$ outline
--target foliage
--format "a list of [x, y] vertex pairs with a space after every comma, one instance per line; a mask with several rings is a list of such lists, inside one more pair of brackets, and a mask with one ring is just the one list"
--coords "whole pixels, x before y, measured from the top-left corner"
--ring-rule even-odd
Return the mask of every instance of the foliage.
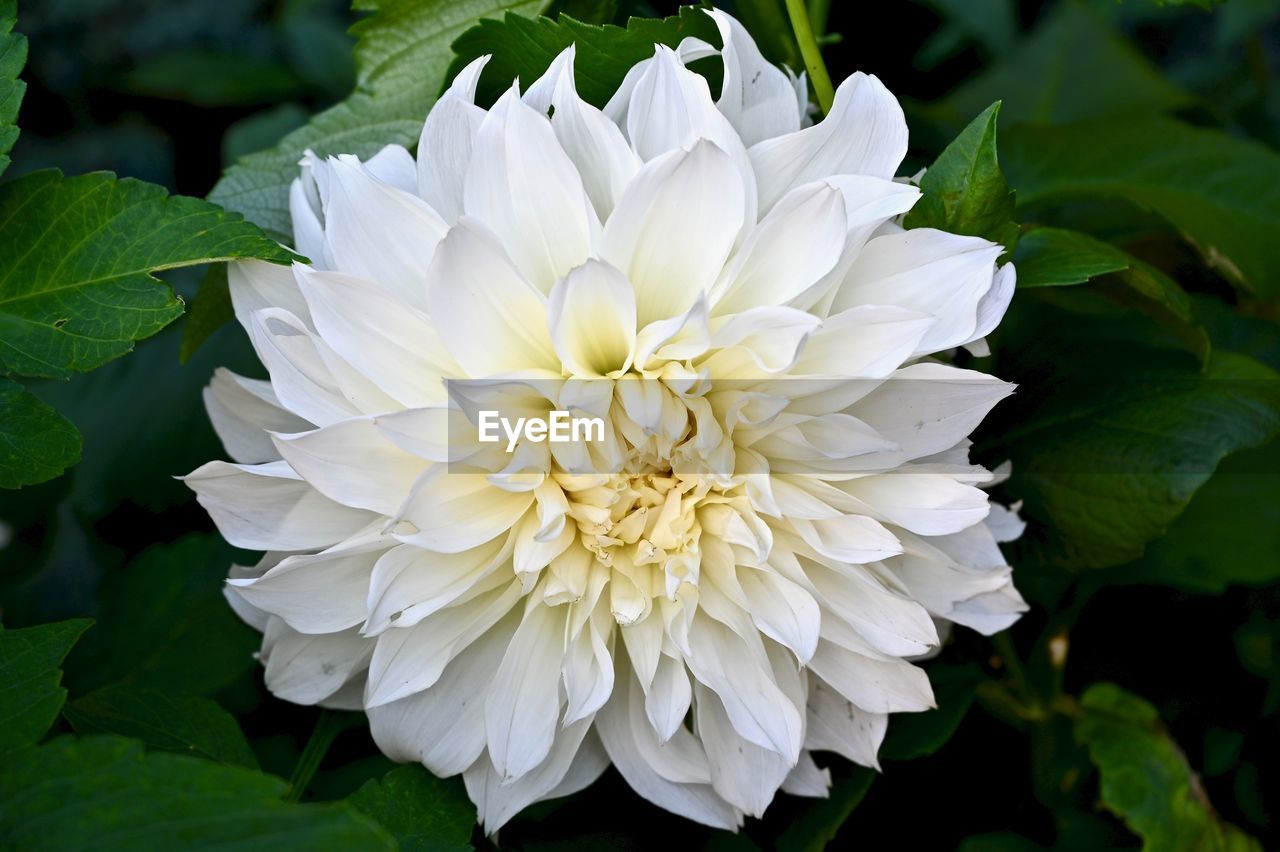
[[[975, 437], [974, 455], [989, 466], [1013, 462], [994, 498], [1018, 506], [1028, 531], [1005, 549], [1032, 610], [1010, 633], [990, 640], [960, 629], [927, 666], [939, 708], [893, 719], [875, 772], [818, 754], [834, 783], [825, 801], [783, 796], [733, 838], [684, 822], [641, 801], [614, 772], [575, 796], [537, 805], [503, 829], [502, 848], [648, 848], [677, 837], [688, 849], [911, 847], [1012, 850], [1143, 847], [1151, 850], [1275, 848], [1280, 666], [1280, 157], [1280, 11], [1265, 0], [1198, 3], [931, 0], [886, 6], [874, 27], [852, 6], [810, 0], [814, 26], [836, 80], [857, 69], [879, 74], [906, 103], [922, 199], [902, 223], [981, 236], [1003, 244], [1017, 269], [1017, 295], [983, 356], [958, 351], [956, 361], [1019, 383]], [[423, 117], [454, 73], [479, 55], [491, 54], [478, 97], [488, 103], [517, 78], [526, 86], [567, 45], [577, 43], [576, 75], [586, 100], [603, 105], [632, 64], [691, 35], [719, 45], [717, 30], [698, 8], [623, 0], [355, 0], [172, 0], [52, 0], [0, 3], [0, 488], [0, 528], [0, 848], [205, 848], [211, 846], [449, 850], [493, 847], [478, 831], [462, 783], [381, 757], [361, 717], [287, 705], [265, 692], [254, 656], [260, 637], [236, 617], [222, 594], [228, 565], [256, 559], [222, 544], [174, 477], [221, 453], [201, 406], [201, 391], [215, 365], [260, 376], [246, 339], [232, 324], [224, 261], [241, 257], [293, 263], [286, 197], [303, 150], [369, 156], [388, 143], [414, 147]], [[801, 64], [781, 0], [725, 0], [773, 61]], [[715, 62], [694, 66], [717, 82]]]

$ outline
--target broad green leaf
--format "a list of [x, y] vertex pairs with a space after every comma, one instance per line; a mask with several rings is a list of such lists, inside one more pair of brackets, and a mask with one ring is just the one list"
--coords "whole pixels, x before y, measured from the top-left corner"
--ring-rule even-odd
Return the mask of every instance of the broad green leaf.
[[1083, 283], [1099, 276], [1129, 269], [1133, 259], [1127, 253], [1107, 243], [1080, 232], [1061, 228], [1037, 227], [1022, 234], [1013, 257], [1017, 272], [1017, 287], [1025, 288], [1063, 286]]
[[981, 670], [973, 665], [946, 665], [932, 664], [927, 669], [938, 708], [922, 713], [896, 714], [891, 718], [888, 732], [878, 755], [883, 759], [893, 761], [911, 760], [933, 754], [953, 736], [974, 701], [976, 687], [984, 679]]
[[1091, 686], [1080, 699], [1081, 713], [1074, 728], [1077, 737], [1087, 748], [1101, 775], [1101, 802], [1144, 840], [1144, 849], [1166, 852], [1213, 852], [1217, 850], [1262, 850], [1260, 845], [1234, 827], [1219, 821], [1186, 757], [1161, 724], [1156, 710], [1147, 702], [1113, 684], [1101, 683]]
[[241, 213], [283, 241], [292, 242], [288, 202], [288, 186], [298, 175], [298, 162], [307, 148], [322, 156], [348, 153], [367, 158], [388, 144], [415, 145], [427, 112], [435, 101], [453, 54], [450, 46], [456, 38], [482, 18], [509, 12], [521, 15], [535, 15], [546, 3], [540, 0], [354, 0], [357, 9], [374, 13], [351, 28], [358, 41], [355, 50], [357, 78], [355, 91], [342, 102], [314, 117], [310, 123], [284, 137], [272, 148], [245, 157], [227, 171], [211, 193], [210, 200]]
[[82, 439], [73, 424], [35, 396], [16, 383], [0, 377], [0, 488], [12, 489], [45, 481], [56, 477], [80, 459]]
[[995, 366], [994, 373], [1020, 384], [1019, 393], [994, 414], [979, 445], [986, 458], [1013, 459], [1013, 474], [1005, 489], [1011, 498], [1025, 500], [1023, 513], [1033, 524], [1019, 547], [1039, 550], [1039, 559], [1071, 568], [1104, 567], [1126, 563], [1140, 556], [1146, 543], [1165, 531], [1228, 453], [1266, 443], [1280, 431], [1280, 375], [1244, 355], [1215, 351], [1203, 366], [1173, 349], [1141, 344], [1142, 335], [1155, 338], [1150, 324], [1128, 312], [1113, 315], [1036, 311], [1025, 301], [1016, 322], [1010, 324], [997, 349], [1022, 355]]
[[1280, 581], [1280, 560], [1259, 555], [1280, 553], [1280, 444], [1273, 442], [1267, 446], [1242, 452], [1226, 459], [1208, 482], [1197, 492], [1186, 509], [1163, 536], [1153, 541], [1140, 561], [1116, 570], [1108, 578], [1109, 582], [1140, 583], [1172, 586], [1192, 592], [1219, 593], [1231, 585], [1263, 586]]
[[397, 845], [384, 830], [343, 803], [294, 805], [283, 802], [284, 780], [250, 770], [168, 753], [145, 753], [141, 743], [120, 737], [99, 736], [82, 739], [63, 737], [10, 759], [0, 775], [0, 849], [135, 849], [284, 848], [314, 850], [395, 850]]
[[347, 800], [350, 804], [377, 822], [393, 835], [403, 852], [463, 852], [472, 848], [469, 842], [475, 822], [475, 810], [458, 779], [439, 779], [417, 764], [399, 767], [379, 779], [368, 781]]
[[539, 77], [565, 48], [576, 43], [575, 78], [578, 92], [585, 100], [601, 108], [616, 91], [630, 68], [640, 61], [653, 57], [655, 43], [676, 47], [685, 37], [695, 36], [718, 46], [720, 40], [712, 19], [699, 8], [683, 7], [678, 15], [663, 19], [632, 18], [626, 27], [589, 25], [563, 15], [556, 21], [545, 17], [526, 19], [509, 13], [501, 20], [482, 21], [457, 39], [453, 46], [457, 56], [450, 70], [450, 78], [476, 57], [488, 54], [493, 57], [483, 71], [477, 95], [478, 103], [492, 103], [517, 77], [525, 88]]
[[0, 175], [6, 170], [11, 161], [8, 155], [20, 134], [16, 123], [20, 106], [26, 89], [26, 83], [17, 78], [25, 66], [27, 55], [27, 41], [24, 35], [12, 31], [16, 21], [16, 0], [0, 0]]
[[169, 195], [160, 187], [100, 172], [66, 179], [55, 171], [41, 171], [0, 186], [0, 338], [0, 372], [59, 379], [93, 368], [132, 350], [135, 341], [155, 334], [183, 311], [169, 287], [152, 276], [156, 271], [242, 257], [258, 257], [282, 263], [291, 261], [293, 255], [265, 237], [258, 228], [202, 200]]
[[1030, 230], [1023, 236], [1014, 255], [1019, 287], [1026, 288], [1062, 286], [1080, 284], [1105, 275], [1114, 275], [1119, 286], [1104, 286], [1103, 291], [1119, 302], [1138, 308], [1169, 328], [1187, 347], [1203, 359], [1208, 357], [1210, 346], [1207, 334], [1197, 321], [1189, 296], [1171, 277], [1120, 249], [1080, 232], [1062, 228], [1041, 227]]
[[997, 120], [1001, 104], [997, 101], [985, 109], [943, 151], [920, 181], [922, 196], [903, 221], [906, 228], [928, 227], [960, 234], [983, 237], [1013, 250], [1018, 238], [1018, 226], [1014, 219], [1014, 196], [1000, 168], [997, 152]]
[[210, 267], [202, 281], [185, 319], [179, 358], [184, 365], [200, 346], [215, 332], [234, 317], [228, 282], [226, 266], [220, 263]]
[[[1051, 10], [1047, 19], [998, 63], [964, 83], [941, 102], [923, 109], [926, 114], [954, 128], [998, 98], [1003, 101], [1002, 121], [1006, 127], [1026, 122], [1054, 124], [1107, 116], [1126, 117], [1157, 114], [1190, 105], [1193, 98], [1167, 81], [1164, 76], [1096, 12], [1073, 0], [1067, 0]], [[1015, 180], [1012, 185], [1021, 193], [1022, 185]]]
[[1268, 298], [1280, 295], [1280, 253], [1275, 250], [1280, 234], [1280, 155], [1258, 144], [1163, 118], [1117, 119], [1059, 127], [1024, 127], [1007, 134], [1002, 152], [1005, 168], [1018, 191], [1019, 205], [1034, 206], [1084, 198], [1120, 199], [1159, 214], [1200, 251], [1208, 264], [1257, 295]]
[[216, 703], [205, 698], [167, 693], [158, 690], [108, 686], [67, 704], [63, 713], [79, 735], [114, 734], [141, 740], [149, 749], [190, 755], [222, 763], [256, 769], [257, 762], [236, 720]]
[[31, 628], [6, 630], [0, 626], [0, 762], [13, 760], [11, 753], [39, 741], [57, 718], [68, 693], [61, 685], [62, 673], [59, 666], [78, 638], [93, 623], [86, 619], [76, 619]]
[[153, 546], [121, 570], [113, 572], [104, 580], [95, 642], [80, 647], [68, 662], [79, 687], [88, 689], [116, 682], [131, 687], [146, 687], [194, 695], [210, 695], [256, 667], [254, 656], [260, 637], [236, 617], [221, 593], [233, 553], [216, 535], [190, 534], [173, 544]]
[[875, 778], [875, 773], [870, 769], [855, 766], [849, 775], [835, 780], [826, 799], [818, 799], [809, 804], [795, 821], [777, 838], [776, 849], [780, 852], [821, 852], [833, 840], [840, 828], [865, 796]]
[[999, 55], [1011, 48], [1017, 36], [1018, 26], [1015, 4], [1010, 0], [925, 0], [925, 5], [932, 8], [967, 37], [977, 43], [990, 55]]

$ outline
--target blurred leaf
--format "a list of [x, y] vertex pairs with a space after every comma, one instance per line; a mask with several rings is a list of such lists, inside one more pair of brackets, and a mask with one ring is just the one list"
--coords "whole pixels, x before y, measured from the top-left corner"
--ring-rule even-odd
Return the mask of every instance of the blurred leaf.
[[187, 312], [179, 356], [181, 363], [185, 364], [200, 346], [216, 331], [233, 318], [234, 313], [230, 296], [225, 263], [211, 266], [202, 280], [196, 296]]
[[1273, 442], [1265, 447], [1244, 451], [1225, 460], [1218, 471], [1196, 493], [1187, 508], [1163, 536], [1153, 541], [1140, 561], [1117, 570], [1110, 581], [1167, 585], [1194, 592], [1219, 593], [1232, 585], [1261, 586], [1280, 581], [1280, 560], [1259, 555], [1280, 553], [1280, 444]]
[[1021, 237], [1013, 257], [1017, 272], [1017, 287], [1022, 288], [1047, 287], [1079, 284], [1101, 275], [1128, 269], [1133, 259], [1125, 252], [1086, 234], [1066, 229], [1047, 227], [1037, 227], [1026, 232]]
[[1018, 33], [1017, 11], [1013, 0], [925, 0], [925, 5], [931, 7], [945, 20], [951, 23], [968, 38], [980, 45], [988, 55], [998, 55], [1010, 50], [1013, 46]]
[[588, 25], [565, 16], [555, 21], [545, 17], [526, 19], [509, 13], [501, 20], [482, 21], [459, 37], [453, 44], [456, 57], [449, 70], [450, 79], [470, 62], [482, 55], [493, 55], [482, 74], [477, 93], [477, 103], [493, 103], [517, 77], [525, 88], [541, 76], [563, 50], [576, 42], [575, 79], [579, 96], [601, 108], [616, 91], [630, 68], [640, 61], [653, 57], [655, 42], [674, 47], [686, 37], [694, 36], [714, 44], [720, 43], [714, 23], [702, 10], [694, 7], [683, 7], [678, 15], [659, 20], [632, 18], [626, 27]]
[[924, 712], [896, 714], [891, 717], [888, 732], [879, 753], [882, 759], [894, 761], [912, 760], [932, 754], [944, 745], [954, 734], [974, 701], [976, 686], [984, 680], [983, 672], [975, 665], [946, 665], [932, 664], [926, 668], [938, 708]]
[[1274, 250], [1280, 238], [1280, 155], [1256, 144], [1164, 118], [1101, 121], [1053, 128], [1024, 127], [1009, 133], [1002, 154], [1022, 207], [1088, 197], [1119, 198], [1160, 214], [1199, 250], [1209, 265], [1262, 297], [1280, 296], [1280, 252]]
[[39, 742], [57, 718], [68, 693], [61, 685], [62, 673], [59, 666], [78, 638], [93, 623], [85, 618], [17, 630], [6, 630], [0, 626], [0, 754], [5, 762], [13, 760], [12, 752]]
[[173, 544], [153, 546], [124, 568], [108, 575], [103, 582], [99, 625], [94, 642], [81, 647], [67, 663], [77, 689], [84, 690], [111, 683], [202, 696], [210, 695], [257, 666], [253, 654], [260, 642], [257, 633], [239, 621], [223, 597], [222, 590], [233, 552], [214, 534], [190, 534]]
[[257, 770], [257, 762], [236, 720], [216, 703], [208, 699], [167, 693], [156, 690], [109, 686], [71, 702], [63, 711], [66, 717], [79, 735], [113, 734], [140, 739], [149, 749], [189, 755]]
[[996, 124], [1001, 105], [998, 101], [985, 109], [942, 152], [920, 181], [922, 196], [902, 222], [906, 228], [929, 227], [960, 234], [983, 237], [1013, 250], [1018, 238], [1018, 226], [1014, 219], [1014, 196], [999, 167]]
[[223, 136], [222, 151], [222, 161], [225, 166], [242, 157], [272, 145], [290, 132], [306, 124], [310, 114], [298, 103], [286, 102], [272, 108], [255, 113], [229, 126]]
[[149, 849], [268, 848], [282, 843], [288, 848], [313, 850], [396, 849], [394, 841], [379, 827], [343, 804], [290, 805], [282, 801], [285, 781], [261, 773], [184, 756], [161, 753], [145, 754], [141, 743], [119, 737], [103, 736], [81, 739], [63, 737], [12, 758], [0, 777], [0, 847], [15, 849]]
[[18, 137], [17, 117], [27, 85], [18, 78], [26, 63], [27, 55], [27, 39], [21, 34], [12, 32], [16, 19], [16, 0], [0, 0], [0, 175], [4, 172], [10, 163], [9, 153]]
[[835, 837], [838, 831], [867, 793], [876, 776], [873, 771], [864, 767], [855, 766], [849, 775], [835, 780], [831, 787], [828, 798], [814, 800], [808, 804], [795, 821], [777, 837], [776, 846], [777, 852], [822, 852]]
[[1215, 351], [1202, 368], [1173, 349], [1157, 347], [1154, 329], [1131, 313], [1083, 315], [1033, 310], [1037, 305], [1025, 302], [1016, 319], [1005, 328], [998, 348], [1007, 356], [994, 372], [1020, 384], [1019, 393], [986, 424], [981, 451], [1014, 460], [1012, 476], [1006, 487], [1011, 498], [1025, 500], [1023, 515], [1035, 523], [1020, 547], [1040, 547], [1039, 559], [1075, 569], [1119, 565], [1141, 556], [1144, 546], [1175, 519], [1226, 454], [1265, 443], [1280, 431], [1280, 375], [1246, 356]]
[[964, 839], [957, 848], [956, 852], [1045, 852], [1043, 847], [1026, 838], [1016, 834], [1005, 832], [998, 832], [971, 836]]
[[0, 488], [11, 489], [46, 481], [56, 477], [80, 459], [82, 440], [74, 425], [20, 385], [7, 379], [0, 378]]
[[1241, 664], [1247, 671], [1267, 681], [1269, 687], [1262, 709], [1263, 714], [1272, 714], [1280, 709], [1280, 620], [1268, 618], [1260, 612], [1252, 612], [1249, 620], [1235, 632], [1234, 637], [1237, 654]]
[[347, 800], [351, 805], [379, 823], [395, 838], [403, 852], [461, 852], [471, 849], [470, 839], [475, 821], [475, 810], [458, 779], [438, 779], [419, 764], [403, 766], [391, 771], [382, 778], [368, 781]]
[[90, 370], [131, 350], [135, 341], [154, 334], [182, 313], [182, 303], [152, 275], [155, 271], [240, 257], [258, 257], [285, 263], [293, 256], [239, 217], [198, 199], [167, 195], [162, 188], [102, 172], [68, 179], [51, 170], [25, 176], [0, 187], [0, 326], [0, 371], [64, 379], [76, 371]]
[[[285, 51], [294, 70], [309, 83], [321, 89], [332, 98], [339, 98], [351, 90], [355, 82], [355, 67], [352, 57], [353, 39], [337, 21], [315, 14], [307, 14], [306, 3], [293, 3], [294, 10], [287, 12], [281, 23]], [[267, 147], [281, 137], [282, 132], [259, 147]]]
[[546, 4], [541, 0], [519, 0], [513, 4], [504, 0], [356, 0], [356, 8], [375, 13], [357, 23], [351, 30], [358, 38], [355, 53], [357, 79], [355, 91], [345, 100], [313, 118], [311, 122], [286, 136], [275, 147], [246, 157], [228, 169], [210, 194], [210, 200], [243, 214], [282, 240], [292, 242], [288, 202], [288, 186], [298, 174], [298, 162], [306, 148], [321, 156], [348, 153], [367, 158], [388, 144], [415, 145], [424, 119], [435, 99], [453, 55], [450, 46], [454, 39], [482, 17], [507, 12], [534, 15]]
[[251, 105], [277, 102], [298, 95], [302, 83], [288, 66], [277, 60], [256, 57], [242, 52], [202, 50], [190, 47], [168, 53], [151, 56], [129, 70], [119, 84], [123, 90], [140, 95], [181, 101], [204, 107]]
[[[954, 127], [996, 100], [1003, 100], [1002, 120], [1006, 128], [1023, 122], [1060, 123], [1105, 116], [1151, 115], [1190, 105], [1192, 98], [1171, 84], [1097, 13], [1072, 0], [1054, 6], [1046, 19], [998, 63], [961, 85], [942, 101], [924, 109], [931, 116]], [[1016, 179], [1013, 184], [1021, 194], [1023, 187]]]
[[1091, 686], [1080, 699], [1081, 712], [1075, 728], [1077, 738], [1088, 747], [1091, 758], [1101, 774], [1101, 802], [1144, 840], [1144, 849], [1202, 852], [1213, 850], [1259, 850], [1263, 847], [1233, 826], [1219, 822], [1197, 777], [1188, 765], [1185, 756], [1161, 725], [1154, 706], [1108, 682]]

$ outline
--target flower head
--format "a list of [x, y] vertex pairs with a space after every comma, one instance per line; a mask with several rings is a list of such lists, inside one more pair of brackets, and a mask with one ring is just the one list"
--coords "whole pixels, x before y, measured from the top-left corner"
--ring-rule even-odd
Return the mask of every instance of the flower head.
[[[290, 199], [298, 249], [313, 265], [235, 264], [229, 273], [235, 308], [271, 378], [260, 382], [219, 370], [206, 394], [210, 415], [235, 463], [210, 462], [186, 478], [229, 541], [267, 554], [255, 568], [233, 568], [228, 598], [262, 632], [266, 685], [284, 700], [367, 711], [375, 740], [388, 755], [463, 779], [491, 832], [530, 803], [585, 787], [611, 763], [640, 795], [682, 816], [729, 829], [764, 810], [778, 790], [823, 796], [828, 780], [809, 753], [828, 750], [873, 767], [890, 713], [927, 710], [934, 702], [926, 673], [911, 662], [937, 648], [940, 628], [957, 623], [988, 633], [1008, 627], [1024, 608], [996, 542], [1017, 534], [1020, 522], [981, 491], [995, 475], [967, 461], [967, 436], [1011, 386], [930, 356], [980, 341], [999, 322], [1013, 290], [1013, 267], [996, 265], [1002, 248], [983, 239], [897, 225], [920, 192], [894, 175], [906, 152], [907, 130], [898, 103], [875, 77], [855, 73], [840, 86], [830, 115], [808, 127], [805, 83], [768, 64], [736, 20], [714, 11], [724, 49], [692, 40], [636, 65], [603, 111], [576, 95], [572, 47], [523, 92], [514, 85], [488, 111], [472, 103], [483, 59], [466, 68], [428, 115], [416, 155], [391, 145], [370, 159], [307, 157]], [[474, 441], [477, 414], [486, 409], [520, 413], [587, 412], [603, 424], [599, 440], [554, 443], [524, 435], [490, 445]], [[719, 98], [685, 63], [717, 52], [725, 65]]]

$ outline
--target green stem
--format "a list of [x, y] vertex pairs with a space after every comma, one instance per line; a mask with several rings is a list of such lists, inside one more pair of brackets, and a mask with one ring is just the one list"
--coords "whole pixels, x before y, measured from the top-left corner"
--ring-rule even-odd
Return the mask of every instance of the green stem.
[[805, 0], [786, 0], [786, 5], [795, 35], [819, 105], [824, 115], [829, 113], [834, 100], [834, 89], [823, 59], [805, 4]]
[[1021, 698], [1029, 703], [1034, 703], [1032, 694], [1022, 664], [1008, 632], [1004, 631], [995, 635], [992, 640], [995, 649], [1001, 658], [1009, 675], [1012, 686]]
[[293, 771], [285, 797], [286, 801], [298, 803], [337, 736], [353, 724], [353, 720], [350, 714], [344, 714], [325, 709], [321, 713]]

